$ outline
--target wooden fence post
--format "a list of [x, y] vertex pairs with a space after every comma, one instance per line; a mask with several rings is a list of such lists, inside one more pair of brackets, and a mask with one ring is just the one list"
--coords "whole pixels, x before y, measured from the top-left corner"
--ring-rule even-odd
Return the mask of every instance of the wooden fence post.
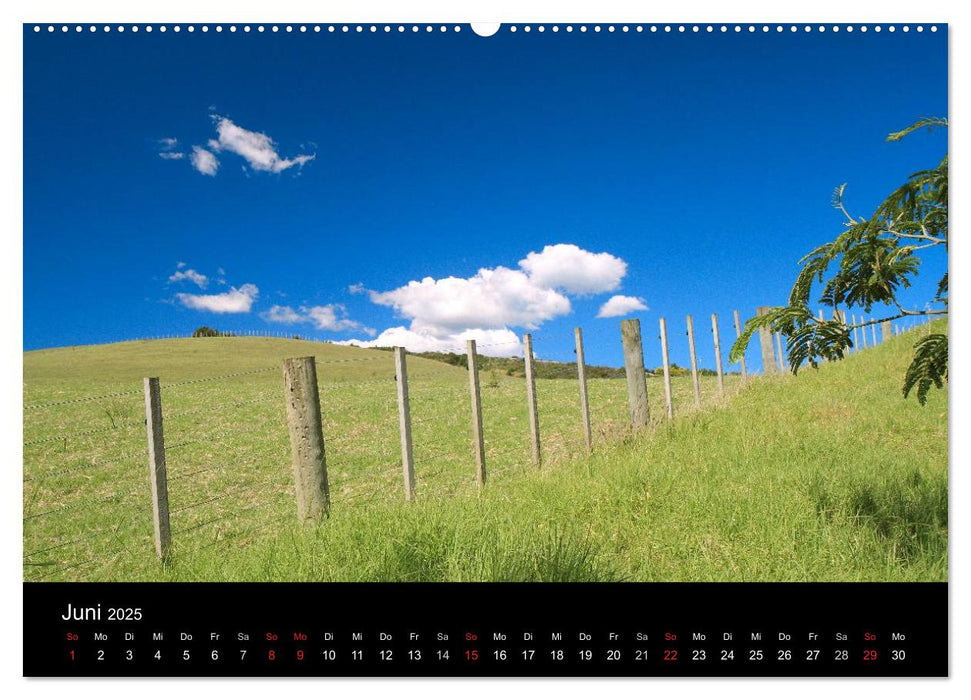
[[[770, 375], [776, 373], [776, 367], [772, 337], [770, 329], [763, 327], [759, 327], [759, 333], [762, 359], [763, 375]], [[770, 311], [772, 307], [762, 306], [756, 309], [757, 315], [764, 315]]]
[[887, 342], [892, 336], [892, 321], [883, 321], [881, 324], [881, 342]]
[[878, 344], [877, 337], [876, 325], [873, 321], [872, 316], [870, 320], [871, 322], [871, 327], [872, 345], [874, 348]]
[[480, 389], [476, 345], [475, 339], [468, 339], [467, 344], [467, 352], [472, 413], [473, 446], [476, 462], [476, 481], [479, 486], [483, 486], [486, 481], [486, 465]]
[[720, 338], [717, 318], [717, 314], [712, 314], [711, 319], [716, 365], [718, 388], [719, 393], [724, 393], [724, 381], [722, 361], [720, 350]]
[[583, 433], [586, 448], [588, 455], [592, 450], [592, 433], [590, 420], [589, 405], [585, 372], [585, 361], [582, 332], [581, 327], [575, 327], [575, 333], [576, 351], [581, 410]]
[[626, 319], [621, 322], [621, 329], [628, 393], [629, 409], [632, 425], [636, 428], [647, 426], [650, 421], [650, 417], [646, 385], [646, 376], [644, 366], [642, 342], [639, 319]]
[[156, 552], [159, 558], [165, 558], [170, 544], [171, 536], [168, 501], [167, 480], [160, 385], [159, 378], [144, 378], [144, 388], [150, 484], [152, 503], [154, 536]]
[[693, 387], [696, 406], [701, 406], [701, 401], [700, 384], [697, 365], [696, 351], [693, 327], [693, 322], [692, 318], [689, 314], [686, 318], [687, 332], [692, 375]]
[[668, 419], [673, 419], [674, 413], [671, 385], [671, 380], [666, 329], [666, 323], [664, 318], [659, 318], [660, 340], [662, 355], [662, 366], [665, 395], [666, 409]]
[[415, 493], [413, 452], [409, 396], [406, 361], [406, 351], [404, 347], [395, 347], [394, 351], [399, 417], [399, 427], [405, 500], [410, 501], [414, 499]]
[[854, 313], [851, 317], [853, 328], [853, 345], [852, 352], [855, 353], [859, 351], [859, 345], [858, 328], [856, 327], [857, 321], [855, 314]]
[[785, 365], [783, 357], [783, 352], [781, 338], [781, 334], [777, 332], [775, 335], [775, 339], [777, 354], [778, 368], [780, 373], [783, 373], [785, 370]]
[[[742, 329], [738, 310], [734, 310], [733, 314], [734, 316], [734, 322], [737, 338], [741, 337]], [[747, 379], [747, 371], [744, 353], [740, 359], [741, 374], [743, 382]]]
[[315, 362], [315, 357], [285, 358], [283, 365], [286, 410], [289, 432], [295, 484], [297, 512], [298, 519], [305, 522], [329, 515], [330, 501], [323, 432]]
[[532, 338], [531, 334], [524, 334], [523, 338], [524, 348], [525, 374], [527, 393], [527, 405], [531, 442], [532, 459], [535, 466], [541, 466], [541, 446], [538, 407], [536, 393], [536, 385]]

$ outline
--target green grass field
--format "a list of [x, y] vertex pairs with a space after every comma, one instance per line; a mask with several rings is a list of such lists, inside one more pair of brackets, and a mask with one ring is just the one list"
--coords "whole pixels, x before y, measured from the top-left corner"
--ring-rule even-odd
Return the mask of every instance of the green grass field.
[[[26, 580], [667, 581], [939, 581], [947, 579], [947, 392], [933, 391], [925, 408], [900, 396], [900, 385], [918, 329], [819, 370], [773, 378], [726, 377], [726, 394], [719, 397], [714, 378], [703, 378], [704, 406], [695, 411], [689, 376], [674, 379], [676, 419], [665, 422], [662, 381], [647, 379], [654, 427], [633, 435], [627, 427], [626, 382], [612, 378], [589, 381], [596, 451], [584, 455], [575, 380], [539, 380], [538, 387], [545, 464], [538, 470], [530, 466], [524, 380], [491, 373], [481, 374], [489, 481], [483, 490], [475, 487], [467, 374], [462, 369], [415, 356], [409, 363], [418, 499], [403, 502], [392, 355], [385, 352], [290, 340], [245, 337], [145, 341], [29, 352], [24, 354], [24, 576]], [[300, 355], [317, 356], [332, 502], [330, 519], [308, 528], [296, 525], [280, 359]], [[152, 543], [141, 378], [150, 375], [162, 378], [173, 545], [165, 564], [156, 560]]]

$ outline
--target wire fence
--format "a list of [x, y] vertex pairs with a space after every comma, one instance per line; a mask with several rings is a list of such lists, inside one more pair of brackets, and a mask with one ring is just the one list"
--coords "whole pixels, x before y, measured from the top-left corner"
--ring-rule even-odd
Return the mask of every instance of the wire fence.
[[[109, 577], [121, 565], [136, 571], [151, 572], [153, 527], [149, 477], [144, 388], [117, 388], [73, 396], [59, 383], [24, 405], [24, 573], [26, 581]], [[280, 364], [161, 382], [169, 513], [175, 557], [223, 542], [243, 543], [295, 523], [294, 481]], [[330, 496], [334, 508], [355, 508], [402, 500], [402, 464], [396, 372], [392, 352], [348, 350], [342, 352], [368, 353], [352, 357], [320, 357], [316, 360]], [[417, 497], [429, 501], [449, 498], [476, 488], [473, 453], [472, 396], [462, 369], [416, 358], [410, 361], [408, 416], [411, 424]], [[479, 377], [488, 478], [503, 479], [531, 468], [531, 436], [525, 382], [514, 374], [488, 372]], [[544, 466], [572, 458], [585, 450], [580, 425], [580, 394], [575, 371], [572, 378], [542, 380], [538, 385], [539, 427]], [[624, 379], [586, 379], [595, 445], [627, 435], [631, 430], [627, 388]], [[701, 409], [740, 389], [744, 381], [739, 374], [725, 374], [721, 387], [714, 376], [701, 377]], [[671, 396], [679, 415], [696, 410], [691, 374], [673, 377]], [[665, 390], [659, 376], [645, 382], [654, 423], [664, 421]], [[518, 341], [477, 346], [481, 348], [502, 345], [521, 347]]]

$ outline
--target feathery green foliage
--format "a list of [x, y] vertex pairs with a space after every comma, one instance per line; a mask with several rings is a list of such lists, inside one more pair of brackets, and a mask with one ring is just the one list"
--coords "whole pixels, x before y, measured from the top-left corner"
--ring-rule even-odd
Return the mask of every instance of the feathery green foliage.
[[927, 393], [932, 385], [941, 388], [948, 375], [947, 359], [948, 353], [948, 340], [945, 334], [931, 334], [914, 345], [915, 353], [914, 358], [907, 371], [903, 391], [905, 397], [916, 385], [917, 389], [917, 398], [921, 405], [925, 405], [927, 401]]
[[[845, 182], [834, 190], [833, 205], [846, 217], [845, 230], [832, 241], [819, 246], [799, 261], [801, 268], [790, 292], [788, 305], [749, 319], [730, 352], [731, 362], [742, 357], [754, 333], [762, 327], [785, 336], [789, 366], [795, 374], [804, 363], [816, 368], [820, 360], [842, 359], [852, 345], [852, 330], [914, 316], [946, 316], [948, 308], [948, 280], [946, 272], [938, 284], [937, 293], [922, 310], [905, 310], [896, 297], [919, 273], [922, 251], [948, 244], [948, 158], [946, 154], [936, 167], [914, 173], [882, 202], [870, 218], [852, 217], [844, 205]], [[923, 406], [930, 386], [942, 387], [947, 378], [947, 334], [937, 334], [918, 343], [902, 389], [905, 397], [917, 386], [917, 399]], [[902, 130], [889, 135], [886, 140], [895, 142], [918, 130], [948, 127], [946, 118], [924, 118]], [[847, 310], [857, 308], [868, 314], [877, 306], [895, 310], [881, 317], [849, 324]], [[818, 303], [834, 310], [830, 319], [815, 317], [810, 310], [812, 295], [819, 284]]]

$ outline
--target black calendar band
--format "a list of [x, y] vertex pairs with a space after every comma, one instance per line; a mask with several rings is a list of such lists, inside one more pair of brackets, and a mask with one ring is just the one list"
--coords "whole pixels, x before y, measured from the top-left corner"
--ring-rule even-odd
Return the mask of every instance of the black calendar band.
[[513, 584], [206, 583], [24, 583], [25, 676], [297, 676], [320, 677], [393, 676], [946, 676], [948, 672], [947, 583], [723, 583]]

